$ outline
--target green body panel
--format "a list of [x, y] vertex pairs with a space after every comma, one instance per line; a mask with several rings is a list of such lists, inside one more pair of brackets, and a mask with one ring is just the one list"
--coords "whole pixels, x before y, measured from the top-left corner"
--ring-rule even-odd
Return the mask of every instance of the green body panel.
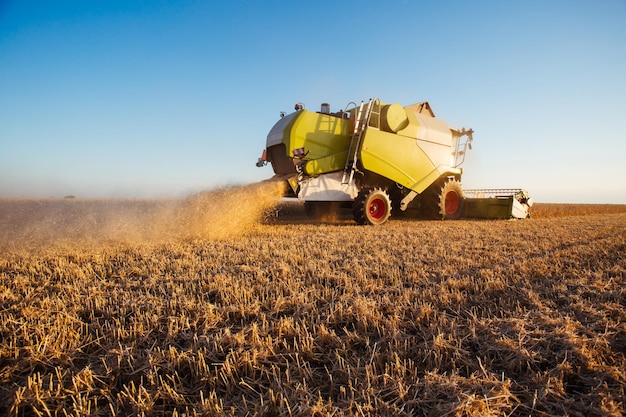
[[403, 129], [398, 131], [397, 134], [403, 136], [410, 138], [417, 138], [420, 130], [419, 122], [416, 117], [414, 113], [410, 112], [406, 112], [407, 117], [409, 122], [407, 126]]
[[513, 205], [513, 196], [505, 198], [497, 198], [493, 197], [489, 198], [466, 198], [465, 203], [464, 212], [463, 216], [469, 218], [494, 219], [507, 219], [511, 217]]
[[289, 129], [285, 129], [283, 141], [286, 145], [287, 153], [299, 148], [303, 148], [308, 152], [305, 159], [310, 160], [306, 167], [307, 174], [314, 175], [341, 170], [344, 168], [351, 137], [351, 124], [350, 120], [313, 112], [302, 110]]
[[313, 176], [336, 171], [341, 170], [344, 168], [347, 157], [348, 152], [347, 149], [343, 151], [332, 155], [309, 161], [305, 164], [304, 168], [305, 174]]
[[423, 192], [426, 188], [441, 176], [440, 172], [423, 150], [418, 145], [416, 139], [397, 134], [390, 133], [373, 129], [367, 129], [360, 152], [362, 167], [383, 176], [401, 185], [419, 193]]

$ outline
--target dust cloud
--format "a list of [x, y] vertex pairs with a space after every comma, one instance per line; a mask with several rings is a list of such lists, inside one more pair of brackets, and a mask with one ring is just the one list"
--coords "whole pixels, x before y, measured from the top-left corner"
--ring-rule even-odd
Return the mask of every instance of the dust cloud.
[[5, 251], [69, 245], [87, 245], [111, 243], [139, 243], [146, 244], [161, 243], [179, 239], [223, 239], [247, 234], [259, 225], [265, 216], [270, 215], [284, 189], [283, 183], [267, 181], [253, 184], [214, 189], [199, 193], [177, 200], [124, 200], [107, 199], [103, 200], [63, 199], [0, 199], [0, 252]]

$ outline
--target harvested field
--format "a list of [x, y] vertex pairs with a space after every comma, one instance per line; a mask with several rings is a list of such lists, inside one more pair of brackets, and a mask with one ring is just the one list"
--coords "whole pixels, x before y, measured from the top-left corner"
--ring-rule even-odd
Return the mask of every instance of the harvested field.
[[626, 206], [537, 205], [529, 221], [425, 221], [408, 218], [392, 221], [381, 227], [360, 227], [340, 218], [315, 223], [302, 219], [299, 206], [285, 204], [280, 210], [272, 209], [271, 191], [266, 186], [218, 191], [182, 202], [144, 201], [0, 200], [0, 414], [13, 416], [180, 415], [275, 415], [554, 416], [623, 416], [626, 381]]
[[595, 214], [609, 214], [622, 213], [626, 212], [626, 205], [610, 204], [560, 204], [540, 203], [533, 206], [531, 210], [533, 218], [561, 217], [566, 216], [575, 216]]

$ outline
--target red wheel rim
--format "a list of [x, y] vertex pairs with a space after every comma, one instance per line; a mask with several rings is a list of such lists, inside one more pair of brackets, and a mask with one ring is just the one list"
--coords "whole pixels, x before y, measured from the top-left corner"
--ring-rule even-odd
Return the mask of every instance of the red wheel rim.
[[368, 209], [369, 216], [375, 221], [379, 221], [379, 220], [383, 219], [387, 211], [385, 200], [379, 197], [375, 197], [369, 202]]
[[445, 199], [445, 210], [447, 214], [454, 214], [458, 211], [459, 207], [459, 198], [458, 194], [454, 191], [450, 191], [446, 194]]

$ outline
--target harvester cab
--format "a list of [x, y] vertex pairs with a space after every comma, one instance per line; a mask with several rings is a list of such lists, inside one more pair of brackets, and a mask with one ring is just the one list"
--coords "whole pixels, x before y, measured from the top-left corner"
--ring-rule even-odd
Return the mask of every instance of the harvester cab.
[[473, 139], [473, 129], [456, 129], [436, 117], [428, 101], [406, 106], [385, 103], [376, 98], [359, 104], [351, 102], [342, 110], [332, 113], [329, 104], [323, 103], [319, 112], [307, 110], [302, 103], [296, 104], [295, 111], [289, 114], [281, 113], [281, 117], [268, 134], [262, 157], [257, 162], [257, 166], [272, 165], [275, 179], [287, 181], [291, 194], [304, 202], [306, 211], [315, 212], [314, 207], [333, 202], [352, 208], [354, 219], [359, 224], [381, 224], [387, 221], [393, 209], [403, 211], [414, 207], [424, 218], [457, 219], [463, 215], [466, 201], [461, 185], [462, 166]]

